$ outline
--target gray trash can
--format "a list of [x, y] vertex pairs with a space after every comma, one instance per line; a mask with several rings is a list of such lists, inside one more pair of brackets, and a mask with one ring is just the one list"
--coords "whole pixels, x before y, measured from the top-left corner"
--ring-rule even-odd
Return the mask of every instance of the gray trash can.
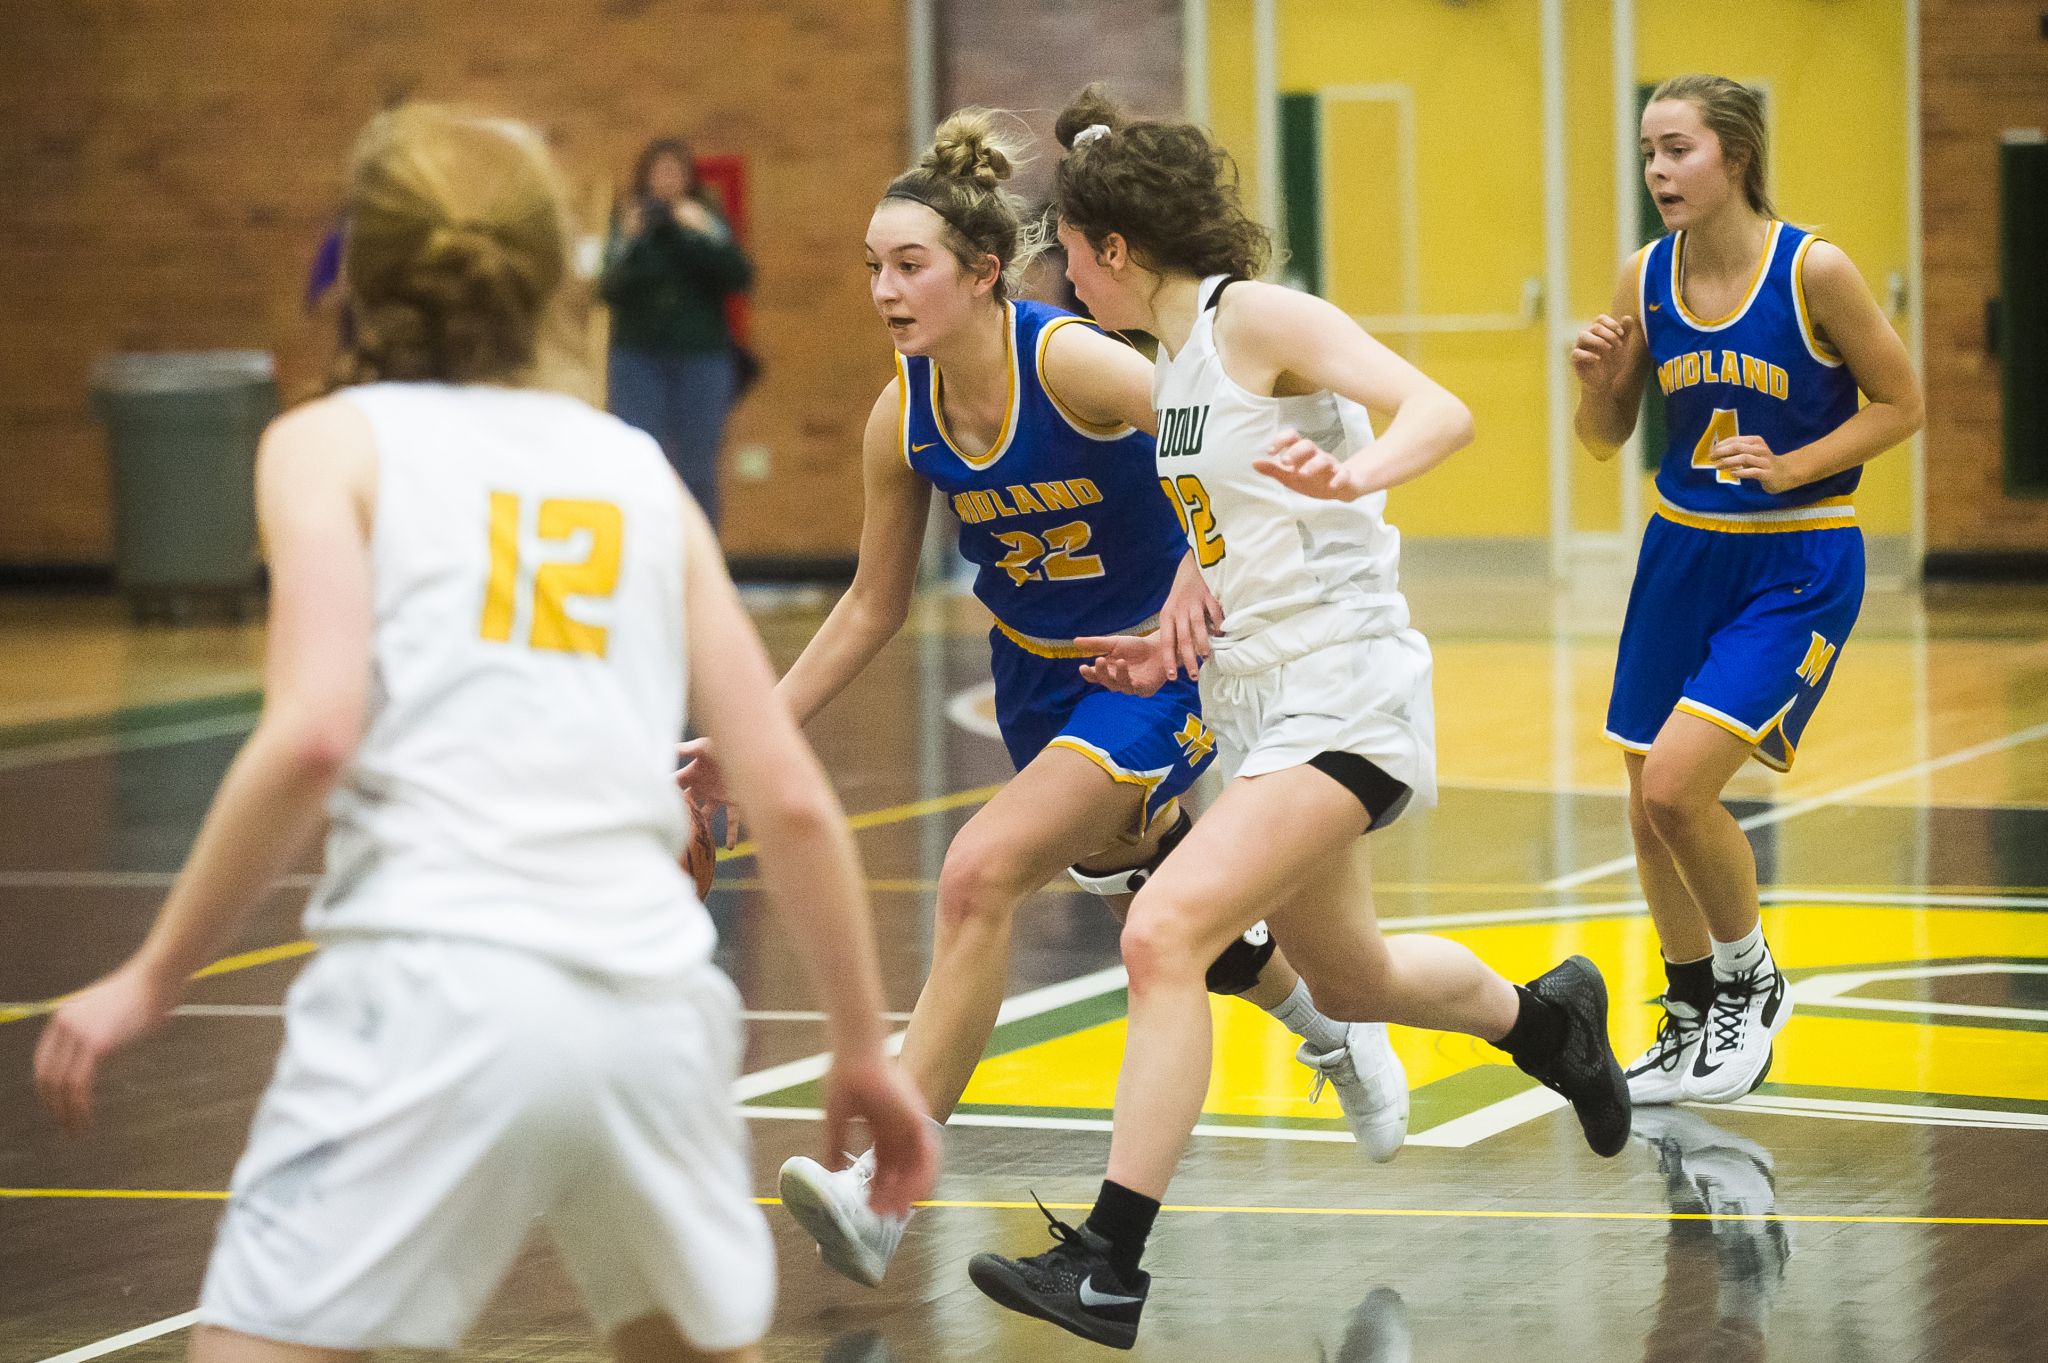
[[279, 409], [271, 355], [260, 350], [115, 354], [102, 359], [94, 374], [92, 404], [110, 439], [117, 586], [138, 620], [185, 620], [205, 606], [242, 619], [256, 596], [258, 563], [253, 481], [255, 453], [261, 432]]

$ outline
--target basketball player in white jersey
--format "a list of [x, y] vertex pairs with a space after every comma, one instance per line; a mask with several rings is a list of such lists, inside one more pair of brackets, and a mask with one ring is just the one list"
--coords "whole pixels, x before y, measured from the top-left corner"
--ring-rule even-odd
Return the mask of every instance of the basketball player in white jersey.
[[85, 1127], [100, 1062], [164, 1022], [192, 973], [222, 952], [328, 811], [328, 865], [305, 916], [320, 952], [289, 993], [285, 1051], [255, 1119], [207, 1273], [190, 1352], [204, 1363], [297, 1363], [388, 1347], [456, 1347], [537, 1222], [547, 1233], [622, 1360], [757, 1359], [773, 1298], [773, 1245], [753, 1197], [745, 1133], [728, 1097], [742, 1048], [736, 991], [711, 962], [714, 928], [677, 864], [684, 820], [669, 761], [689, 700], [752, 814], [772, 901], [803, 919], [791, 936], [826, 1004], [835, 1062], [828, 1084], [826, 1148], [841, 1150], [849, 1120], [865, 1121], [877, 1147], [874, 1203], [899, 1212], [933, 1185], [937, 1154], [919, 1099], [881, 1054], [878, 971], [857, 863], [840, 809], [786, 712], [703, 519], [648, 437], [537, 382], [536, 335], [567, 273], [564, 201], [540, 139], [522, 125], [415, 107], [373, 121], [352, 163], [345, 262], [355, 334], [332, 395], [285, 415], [264, 436], [257, 491], [273, 582], [264, 715], [219, 790], [186, 867], [137, 955], [59, 1008], [36, 1049], [38, 1091], [67, 1128]]
[[[1594, 1151], [1611, 1157], [1629, 1137], [1629, 1096], [1605, 1034], [1605, 984], [1590, 962], [1574, 956], [1524, 989], [1511, 984], [1462, 946], [1437, 937], [1382, 937], [1372, 906], [1361, 837], [1435, 797], [1429, 652], [1396, 585], [1398, 538], [1382, 518], [1386, 489], [1425, 473], [1472, 438], [1465, 406], [1319, 298], [1241, 278], [1257, 273], [1267, 254], [1266, 233], [1241, 210], [1226, 155], [1190, 124], [1130, 123], [1092, 86], [1058, 120], [1065, 155], [1053, 190], [1073, 285], [1100, 324], [1156, 336], [1157, 471], [1182, 506], [1190, 554], [1223, 608], [1222, 627], [1202, 675], [1205, 709], [1219, 735], [1227, 788], [1135, 898], [1120, 942], [1129, 976], [1129, 1026], [1106, 1181], [1083, 1228], [1053, 1222], [1055, 1248], [1026, 1260], [980, 1254], [969, 1265], [974, 1282], [1000, 1303], [1114, 1347], [1131, 1347], [1151, 1279], [1138, 1267], [1145, 1241], [1201, 1107], [1210, 1074], [1210, 1016], [1201, 981], [1205, 961], [1261, 913], [1329, 1015], [1465, 1032], [1502, 1046], [1524, 1070], [1569, 1098]], [[1102, 653], [1090, 676], [1142, 692], [1180, 669], [1174, 642], [1156, 636], [1077, 641]], [[1389, 418], [1376, 443], [1365, 410]]]

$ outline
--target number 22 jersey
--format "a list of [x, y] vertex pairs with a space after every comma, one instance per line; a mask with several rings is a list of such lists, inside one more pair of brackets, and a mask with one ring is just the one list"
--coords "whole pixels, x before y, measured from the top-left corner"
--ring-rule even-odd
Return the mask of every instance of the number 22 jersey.
[[929, 357], [899, 355], [901, 449], [908, 465], [940, 491], [960, 521], [960, 552], [977, 569], [974, 590], [1003, 633], [1019, 644], [1124, 632], [1146, 621], [1162, 606], [1185, 548], [1179, 523], [1156, 482], [1153, 437], [1128, 426], [1096, 426], [1066, 409], [1044, 383], [1046, 347], [1059, 328], [1091, 322], [1031, 300], [1006, 303], [1009, 349], [1009, 400], [1002, 428], [987, 451], [965, 449], [947, 430], [942, 413], [943, 372]]

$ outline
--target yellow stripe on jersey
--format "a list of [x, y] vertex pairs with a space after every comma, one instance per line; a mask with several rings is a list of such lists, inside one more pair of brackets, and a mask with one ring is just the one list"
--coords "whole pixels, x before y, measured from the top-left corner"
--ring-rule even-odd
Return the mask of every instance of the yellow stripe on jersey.
[[1694, 315], [1685, 302], [1682, 289], [1682, 256], [1686, 233], [1678, 232], [1672, 255], [1671, 290], [1676, 306], [1685, 320], [1696, 329], [1713, 330], [1723, 328], [1740, 319], [1753, 303], [1758, 295], [1774, 254], [1783, 222], [1773, 221], [1768, 230], [1766, 243], [1760, 255], [1755, 274], [1734, 310], [1719, 319], [1703, 320]]
[[1727, 533], [1785, 533], [1853, 527], [1857, 524], [1851, 497], [1840, 496], [1821, 500], [1806, 506], [1745, 513], [1701, 513], [1678, 507], [1667, 500], [1661, 500], [1655, 514], [1673, 522], [1690, 528]]
[[1106, 424], [1091, 422], [1072, 411], [1061, 399], [1047, 378], [1045, 364], [1050, 339], [1057, 330], [1070, 324], [1091, 325], [1080, 317], [1064, 317], [1053, 320], [1040, 331], [1037, 344], [1036, 367], [1040, 387], [1060, 416], [1077, 432], [1091, 439], [1103, 441], [1120, 439], [1134, 430], [1129, 424], [1113, 423]]
[[[1051, 639], [1025, 634], [1014, 629], [1000, 619], [992, 616], [994, 627], [1014, 644], [1035, 656], [1057, 659], [1092, 659], [1099, 656], [1098, 651], [1078, 647], [1071, 639]], [[1143, 636], [1155, 632], [1159, 618], [1155, 615], [1124, 629], [1112, 633]]]
[[1005, 453], [1016, 427], [1019, 413], [1019, 382], [1015, 342], [1015, 309], [1007, 301], [1004, 305], [1006, 362], [1008, 371], [1009, 390], [1003, 425], [987, 450], [978, 455], [968, 453], [951, 434], [945, 420], [942, 398], [940, 366], [936, 360], [929, 361], [929, 378], [930, 402], [937, 431], [956, 455], [977, 471], [989, 467]]
[[1803, 269], [1808, 251], [1820, 239], [1810, 234], [1800, 245], [1796, 252], [1792, 268], [1793, 297], [1796, 312], [1807, 349], [1814, 359], [1831, 368], [1840, 367], [1843, 361], [1839, 354], [1821, 340], [1813, 324], [1807, 302], [1803, 276]]
[[909, 375], [905, 358], [899, 351], [894, 356], [898, 382], [899, 404], [899, 450], [907, 466], [914, 468], [911, 453], [909, 435], [909, 421], [911, 404]]

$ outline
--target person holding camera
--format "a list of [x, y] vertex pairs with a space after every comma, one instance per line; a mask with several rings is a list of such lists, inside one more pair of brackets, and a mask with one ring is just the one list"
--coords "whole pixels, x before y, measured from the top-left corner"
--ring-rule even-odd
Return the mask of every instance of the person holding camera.
[[629, 191], [614, 219], [599, 289], [612, 317], [608, 370], [610, 411], [654, 438], [716, 528], [719, 520], [717, 461], [727, 417], [739, 388], [739, 354], [724, 311], [727, 297], [751, 288], [753, 267], [696, 174], [690, 147], [679, 138], [651, 141], [638, 158]]

